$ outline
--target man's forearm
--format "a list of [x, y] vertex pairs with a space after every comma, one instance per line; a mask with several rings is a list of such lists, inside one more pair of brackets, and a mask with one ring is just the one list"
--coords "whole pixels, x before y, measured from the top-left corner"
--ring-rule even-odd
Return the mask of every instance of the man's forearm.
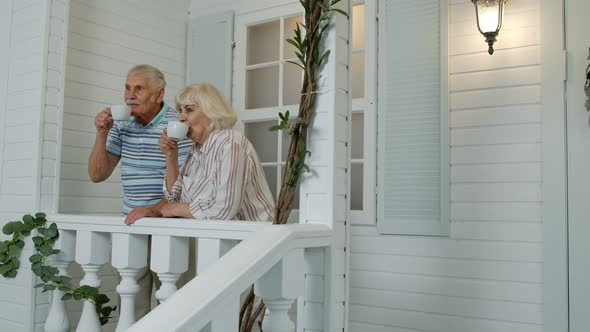
[[96, 135], [95, 143], [91, 152], [88, 163], [88, 171], [90, 179], [95, 183], [104, 181], [111, 175], [112, 171], [108, 156], [107, 155], [106, 146], [107, 136], [102, 134], [98, 133]]

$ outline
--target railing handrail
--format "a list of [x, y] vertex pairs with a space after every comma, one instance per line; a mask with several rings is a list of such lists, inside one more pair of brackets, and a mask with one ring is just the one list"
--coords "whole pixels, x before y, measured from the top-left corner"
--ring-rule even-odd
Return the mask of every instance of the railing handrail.
[[185, 219], [177, 218], [143, 218], [137, 221], [132, 225], [125, 225], [123, 216], [76, 215], [64, 214], [54, 214], [47, 217], [48, 222], [55, 222], [60, 230], [88, 231], [113, 233], [163, 235], [185, 237], [214, 238], [218, 239], [243, 240], [255, 232], [272, 226], [271, 222], [248, 221], [206, 220]]
[[332, 230], [326, 225], [297, 225], [276, 225], [265, 227], [251, 235], [222, 257], [213, 265], [195, 278], [168, 299], [131, 327], [128, 331], [197, 331], [208, 324], [213, 314], [229, 299], [239, 300], [240, 293], [257, 280], [292, 250], [300, 248], [327, 247], [332, 243]]

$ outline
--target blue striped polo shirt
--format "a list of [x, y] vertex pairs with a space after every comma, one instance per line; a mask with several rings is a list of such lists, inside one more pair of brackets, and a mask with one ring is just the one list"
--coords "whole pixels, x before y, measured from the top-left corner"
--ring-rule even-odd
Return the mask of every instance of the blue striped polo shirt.
[[[144, 127], [133, 117], [128, 121], [115, 122], [109, 133], [107, 141], [107, 152], [114, 156], [120, 158], [122, 170], [121, 175], [124, 196], [123, 209], [123, 214], [127, 215], [133, 208], [141, 206], [150, 207], [162, 199], [164, 195], [162, 189], [163, 182], [166, 172], [165, 155], [159, 150], [158, 141], [168, 121], [178, 121], [178, 113], [164, 103], [162, 108], [153, 120]], [[187, 139], [179, 143], [179, 164], [182, 165], [193, 142]]]

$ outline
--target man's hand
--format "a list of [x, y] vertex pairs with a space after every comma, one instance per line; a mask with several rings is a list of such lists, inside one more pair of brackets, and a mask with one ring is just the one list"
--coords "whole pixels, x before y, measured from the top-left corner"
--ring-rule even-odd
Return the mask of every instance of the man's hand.
[[159, 216], [156, 212], [149, 208], [143, 207], [136, 207], [128, 214], [125, 220], [125, 224], [130, 225], [132, 224], [139, 219], [146, 217], [157, 217]]
[[96, 115], [94, 122], [97, 132], [102, 133], [107, 133], [108, 135], [109, 130], [113, 127], [114, 121], [111, 114], [111, 110], [110, 107], [105, 107], [103, 110]]
[[163, 217], [178, 217], [190, 219], [194, 219], [194, 218], [190, 211], [189, 204], [187, 203], [168, 203], [162, 207], [161, 212]]

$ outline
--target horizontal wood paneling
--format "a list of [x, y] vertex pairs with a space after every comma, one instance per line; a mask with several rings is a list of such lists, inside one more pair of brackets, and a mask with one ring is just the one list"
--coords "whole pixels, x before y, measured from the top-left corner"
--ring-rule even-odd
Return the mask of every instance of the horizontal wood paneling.
[[184, 86], [185, 67], [186, 31], [185, 19], [188, 15], [189, 0], [176, 0], [165, 3], [154, 1], [142, 1], [140, 8], [133, 3], [110, 0], [100, 1], [72, 0], [70, 5], [67, 53], [67, 60], [65, 68], [65, 88], [60, 176], [59, 211], [70, 213], [120, 213], [122, 205], [122, 191], [120, 183], [120, 170], [118, 166], [109, 179], [102, 184], [92, 184], [88, 178], [87, 161], [95, 139], [94, 116], [108, 105], [123, 103], [124, 85], [127, 72], [132, 66], [142, 63], [152, 64], [164, 72], [167, 82], [165, 99], [170, 105], [176, 92]]
[[[504, 26], [498, 37], [493, 56], [488, 55], [484, 39], [476, 28], [473, 5], [469, 0], [451, 0], [449, 36], [451, 159], [451, 235], [447, 237], [393, 236], [379, 235], [374, 227], [353, 226], [351, 235], [350, 286], [350, 331], [376, 332], [389, 331], [403, 332], [416, 331], [441, 332], [475, 331], [479, 332], [542, 331], [542, 254], [541, 141], [541, 72], [539, 20], [539, 0], [507, 2]], [[423, 120], [418, 112], [410, 115], [418, 124]], [[409, 149], [420, 149], [419, 142], [413, 142]]]

